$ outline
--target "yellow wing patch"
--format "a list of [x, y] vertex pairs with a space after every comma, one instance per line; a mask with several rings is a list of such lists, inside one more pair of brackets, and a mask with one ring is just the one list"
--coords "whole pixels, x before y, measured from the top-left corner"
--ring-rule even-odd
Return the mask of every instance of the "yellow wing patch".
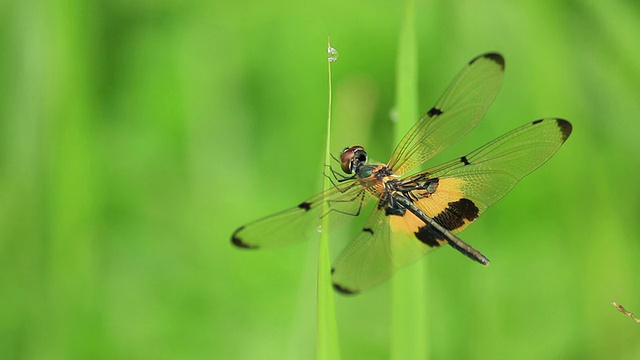
[[474, 203], [465, 196], [463, 189], [467, 181], [457, 178], [444, 178], [439, 180], [437, 188], [435, 192], [427, 197], [423, 197], [415, 202], [416, 206], [423, 210], [427, 215], [435, 220], [453, 233], [457, 233], [465, 229], [478, 215], [478, 209]]
[[403, 216], [390, 215], [390, 225], [391, 229], [394, 233], [399, 232], [409, 235], [413, 237], [416, 232], [418, 232], [419, 228], [425, 225], [424, 221], [423, 221], [418, 218], [411, 212], [407, 211]]
[[424, 197], [418, 201], [418, 203], [426, 206], [420, 206], [430, 217], [434, 217], [444, 211], [448, 203], [458, 201], [465, 196], [463, 195], [462, 188], [466, 182], [465, 180], [454, 178], [446, 178], [438, 180], [438, 185], [435, 192], [427, 197]]
[[[453, 233], [457, 233], [461, 231], [477, 218], [479, 210], [473, 202], [465, 197], [462, 189], [466, 182], [465, 180], [454, 178], [444, 178], [439, 181], [436, 190], [430, 194], [425, 192], [421, 193], [413, 193], [418, 197], [414, 200], [414, 204], [422, 210], [430, 217], [445, 228]], [[416, 236], [422, 228], [424, 233], [426, 224], [412, 213], [408, 211], [402, 216], [390, 215], [390, 220], [391, 231], [400, 232], [412, 236]], [[448, 243], [442, 238], [429, 236], [431, 241], [427, 242], [429, 246], [438, 246]]]

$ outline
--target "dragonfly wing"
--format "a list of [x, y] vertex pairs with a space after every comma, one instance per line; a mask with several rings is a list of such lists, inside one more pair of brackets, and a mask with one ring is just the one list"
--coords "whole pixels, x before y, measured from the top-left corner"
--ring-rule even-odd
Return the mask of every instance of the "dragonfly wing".
[[400, 232], [391, 232], [389, 219], [401, 217], [386, 215], [384, 211], [376, 211], [357, 238], [353, 241], [342, 251], [334, 262], [332, 274], [334, 288], [338, 291], [345, 294], [356, 294], [375, 286], [387, 280], [400, 269], [415, 262], [427, 253], [431, 248]]
[[498, 93], [503, 78], [504, 68], [504, 58], [498, 53], [488, 53], [479, 56], [472, 60], [455, 78], [437, 102], [410, 130], [403, 138], [394, 151], [388, 165], [396, 174], [403, 174], [415, 168], [450, 145], [458, 141], [477, 125]]
[[301, 203], [297, 206], [258, 220], [238, 228], [232, 235], [231, 242], [238, 247], [250, 249], [280, 247], [304, 240], [318, 235], [324, 217], [329, 217], [329, 228], [332, 229], [351, 217], [359, 215], [360, 211], [368, 201], [374, 198], [359, 182], [351, 180], [337, 185]]
[[[432, 179], [438, 179], [437, 189], [428, 195], [415, 192], [417, 199], [414, 203], [435, 221], [454, 234], [463, 230], [489, 207], [511, 190], [519, 180], [539, 167], [553, 155], [571, 134], [572, 126], [568, 121], [560, 119], [542, 119], [522, 126], [502, 136], [464, 156], [403, 180], [410, 181], [425, 175]], [[420, 239], [425, 242], [436, 244], [435, 239]], [[423, 229], [423, 237], [431, 233]]]
[[[354, 294], [368, 289], [385, 281], [400, 269], [418, 260], [428, 252], [454, 240], [452, 246], [478, 261], [477, 257], [470, 256], [469, 250], [478, 252], [453, 235], [463, 230], [490, 206], [502, 197], [522, 178], [540, 166], [552, 156], [570, 135], [572, 128], [568, 121], [559, 119], [546, 119], [535, 121], [510, 132], [464, 156], [429, 170], [401, 179], [406, 184], [437, 180], [437, 186], [411, 192], [411, 201], [439, 226], [423, 221], [408, 211], [401, 215], [389, 214], [377, 210], [357, 238], [342, 251], [334, 263], [333, 274], [334, 287], [340, 292]], [[460, 249], [460, 243], [470, 248]]]

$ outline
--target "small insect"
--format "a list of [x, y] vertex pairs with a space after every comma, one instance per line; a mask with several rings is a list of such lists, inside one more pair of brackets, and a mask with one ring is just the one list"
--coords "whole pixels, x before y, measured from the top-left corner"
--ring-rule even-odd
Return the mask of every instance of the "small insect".
[[367, 164], [367, 151], [361, 146], [353, 146], [345, 149], [339, 158], [344, 176], [334, 171], [325, 174], [333, 179], [334, 186], [292, 208], [240, 227], [232, 235], [231, 242], [240, 248], [253, 249], [282, 246], [316, 236], [323, 220], [326, 216], [332, 229], [337, 222], [359, 215], [366, 204], [375, 200], [376, 208], [357, 237], [339, 254], [332, 267], [333, 286], [337, 291], [347, 294], [355, 294], [373, 287], [387, 280], [398, 270], [415, 262], [430, 251], [447, 244], [468, 257], [484, 265], [490, 264], [488, 258], [456, 235], [474, 221], [489, 207], [511, 190], [518, 181], [548, 160], [570, 136], [573, 126], [566, 120], [554, 118], [536, 120], [503, 135], [470, 153], [425, 171], [409, 173], [448, 146], [458, 141], [477, 125], [496, 96], [502, 82], [505, 64], [502, 56], [497, 53], [486, 53], [475, 58], [458, 74], [435, 105], [414, 125], [397, 146], [387, 164]]

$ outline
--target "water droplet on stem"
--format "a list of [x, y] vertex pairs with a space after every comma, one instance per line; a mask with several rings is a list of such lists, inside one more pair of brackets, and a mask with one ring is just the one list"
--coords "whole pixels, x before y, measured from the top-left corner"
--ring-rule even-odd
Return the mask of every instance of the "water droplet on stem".
[[338, 60], [338, 51], [334, 48], [330, 46], [328, 46], [328, 61], [330, 62], [334, 62]]

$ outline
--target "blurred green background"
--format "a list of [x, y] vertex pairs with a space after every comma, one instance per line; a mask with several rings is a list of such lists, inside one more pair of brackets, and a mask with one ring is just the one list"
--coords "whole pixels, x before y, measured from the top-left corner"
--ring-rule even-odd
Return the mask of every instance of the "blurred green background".
[[[237, 226], [300, 202], [321, 189], [326, 113], [326, 37], [329, 32], [341, 58], [334, 66], [333, 148], [363, 144], [375, 160], [386, 161], [392, 149], [390, 113], [393, 106], [397, 41], [404, 10], [404, 2], [183, 1], [39, 1], [0, 1], [0, 359], [303, 359], [315, 356], [315, 293], [317, 245], [309, 243], [271, 251], [246, 252], [232, 247], [228, 239]], [[573, 121], [573, 135], [553, 159], [522, 182], [461, 236], [492, 259], [492, 265], [484, 269], [451, 249], [438, 250], [416, 265], [428, 268], [429, 352], [434, 359], [640, 359], [640, 327], [609, 304], [614, 300], [640, 315], [640, 187], [640, 119], [640, 4], [634, 0], [512, 1], [467, 1], [419, 1], [416, 6], [420, 70], [419, 89], [421, 112], [429, 109], [460, 68], [471, 58], [486, 51], [499, 51], [506, 57], [506, 79], [497, 100], [476, 130], [437, 159], [444, 160], [467, 152], [505, 132], [540, 117], [562, 117]], [[359, 296], [336, 298], [340, 346], [344, 359], [387, 359], [389, 354], [389, 284]], [[348, 238], [330, 248], [334, 257]]]

